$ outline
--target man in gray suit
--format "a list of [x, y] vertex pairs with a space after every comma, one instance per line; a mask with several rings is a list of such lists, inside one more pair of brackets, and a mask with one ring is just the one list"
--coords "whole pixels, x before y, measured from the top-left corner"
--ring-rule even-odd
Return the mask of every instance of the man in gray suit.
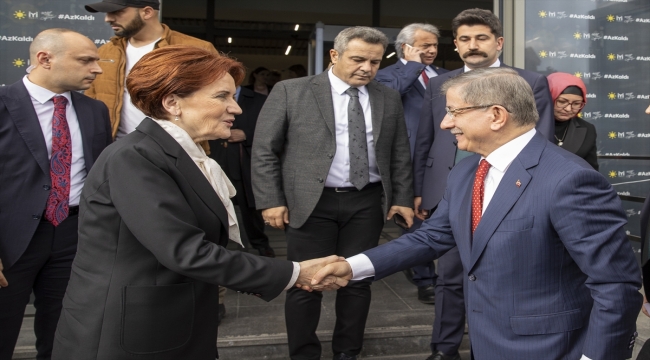
[[[376, 246], [385, 220], [399, 214], [411, 226], [413, 217], [412, 202], [412, 178], [409, 146], [400, 94], [373, 81], [388, 43], [387, 37], [379, 31], [368, 27], [351, 27], [339, 33], [330, 52], [333, 67], [319, 75], [284, 81], [275, 85], [259, 116], [252, 156], [252, 181], [257, 208], [262, 209], [265, 222], [275, 228], [286, 229], [287, 259], [296, 261], [336, 254], [346, 257]], [[370, 303], [370, 282], [364, 279], [337, 292], [336, 314], [337, 318], [332, 344], [335, 359], [355, 359], [361, 350], [364, 330]], [[319, 321], [322, 295], [317, 292], [308, 293], [296, 288], [287, 292], [285, 314], [291, 359], [321, 359], [321, 345], [315, 333]]]

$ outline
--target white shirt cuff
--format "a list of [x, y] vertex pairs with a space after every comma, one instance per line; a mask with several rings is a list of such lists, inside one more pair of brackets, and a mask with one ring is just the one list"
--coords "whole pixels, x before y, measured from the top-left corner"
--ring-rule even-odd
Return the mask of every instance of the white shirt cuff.
[[298, 262], [293, 262], [293, 271], [292, 276], [288, 284], [285, 288], [284, 290], [287, 290], [293, 287], [295, 284], [297, 280], [300, 273], [300, 266]]
[[375, 275], [375, 270], [373, 264], [367, 256], [363, 254], [359, 254], [346, 259], [349, 264], [351, 268], [353, 273], [353, 278], [350, 280], [361, 280], [365, 278], [371, 277]]
[[591, 359], [584, 355], [583, 354], [580, 360], [593, 360]]

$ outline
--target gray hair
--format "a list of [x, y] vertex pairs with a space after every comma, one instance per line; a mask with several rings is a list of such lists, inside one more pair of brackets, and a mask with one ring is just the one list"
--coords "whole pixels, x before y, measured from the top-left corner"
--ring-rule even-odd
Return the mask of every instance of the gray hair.
[[402, 47], [403, 44], [413, 45], [416, 31], [419, 30], [425, 31], [434, 35], [440, 39], [440, 33], [437, 27], [433, 25], [425, 23], [413, 23], [406, 26], [401, 30], [396, 39], [395, 44], [395, 50], [398, 58], [404, 58], [404, 53]]
[[347, 47], [349, 42], [355, 39], [359, 39], [370, 44], [381, 44], [385, 52], [389, 42], [388, 37], [382, 32], [374, 28], [362, 26], [357, 26], [344, 29], [338, 34], [334, 40], [334, 48], [339, 54], [343, 54]]
[[483, 68], [466, 72], [445, 82], [442, 86], [441, 91], [443, 95], [453, 88], [457, 89], [462, 100], [471, 105], [480, 105], [497, 104], [505, 107], [512, 117], [514, 123], [520, 126], [535, 124], [539, 118], [534, 95], [530, 86], [515, 70], [503, 67], [497, 68]]

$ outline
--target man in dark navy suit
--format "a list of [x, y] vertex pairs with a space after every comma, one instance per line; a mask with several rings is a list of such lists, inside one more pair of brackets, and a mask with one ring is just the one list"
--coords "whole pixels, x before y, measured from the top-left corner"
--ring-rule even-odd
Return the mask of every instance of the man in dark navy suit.
[[[451, 132], [442, 130], [440, 126], [445, 114], [446, 98], [440, 94], [440, 89], [444, 81], [475, 69], [491, 67], [504, 67], [499, 58], [504, 42], [501, 23], [497, 17], [488, 10], [478, 9], [469, 9], [462, 12], [452, 20], [452, 29], [457, 50], [465, 66], [431, 79], [425, 95], [413, 156], [414, 176], [415, 209], [416, 217], [423, 220], [431, 214], [442, 198], [446, 187], [449, 172], [459, 161], [473, 153], [457, 149], [455, 136]], [[437, 302], [431, 346], [433, 353], [430, 360], [459, 360], [458, 351], [465, 328], [465, 309], [463, 295], [463, 283], [462, 268], [457, 249], [453, 249], [438, 260], [436, 295]], [[553, 105], [546, 78], [540, 74], [516, 68], [512, 68], [525, 79], [533, 91], [539, 118], [536, 129], [549, 140], [553, 139], [554, 131]]]
[[67, 29], [48, 29], [37, 35], [30, 47], [31, 72], [20, 81], [0, 89], [0, 217], [0, 360], [11, 360], [22, 322], [25, 309], [33, 290], [35, 297], [34, 331], [36, 336], [37, 359], [50, 359], [55, 331], [61, 310], [61, 303], [70, 275], [72, 261], [76, 252], [79, 197], [87, 174], [100, 153], [112, 141], [108, 111], [102, 102], [89, 98], [75, 91], [87, 89], [102, 70], [98, 65], [99, 55], [93, 42], [83, 35]]
[[[375, 79], [381, 83], [400, 92], [402, 98], [411, 154], [413, 154], [419, 124], [422, 105], [426, 89], [430, 79], [448, 71], [433, 65], [438, 49], [439, 30], [434, 25], [423, 23], [414, 23], [406, 26], [400, 31], [395, 42], [395, 47], [398, 59], [396, 63], [379, 70]], [[435, 289], [436, 279], [435, 266], [433, 262], [429, 262], [416, 266], [406, 272], [407, 277], [418, 287], [418, 300], [427, 304], [435, 304]], [[414, 225], [407, 231], [412, 232], [420, 227], [422, 221], [414, 218]]]

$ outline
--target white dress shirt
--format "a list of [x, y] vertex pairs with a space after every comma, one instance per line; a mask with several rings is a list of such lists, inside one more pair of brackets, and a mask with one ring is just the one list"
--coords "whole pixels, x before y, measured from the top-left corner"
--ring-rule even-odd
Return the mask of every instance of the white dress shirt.
[[[355, 187], [349, 180], [350, 165], [349, 152], [348, 114], [348, 106], [350, 98], [345, 92], [350, 86], [333, 74], [332, 68], [328, 72], [328, 74], [331, 85], [331, 90], [334, 110], [335, 122], [336, 150], [325, 184], [326, 187]], [[369, 174], [370, 182], [380, 182], [381, 178], [379, 172], [376, 161], [371, 110], [368, 90], [366, 86], [358, 87], [359, 93], [359, 100], [363, 110], [366, 129], [366, 133], [369, 167]]]
[[81, 192], [87, 173], [85, 166], [82, 138], [79, 123], [76, 112], [73, 105], [70, 92], [66, 92], [61, 94], [57, 94], [31, 82], [27, 75], [23, 78], [23, 82], [29, 94], [40, 124], [44, 137], [48, 155], [48, 159], [51, 159], [52, 147], [52, 120], [54, 112], [54, 105], [52, 98], [57, 95], [64, 96], [68, 101], [66, 107], [66, 118], [70, 132], [72, 145], [71, 174], [71, 178], [69, 200], [69, 206], [78, 206]]
[[[488, 67], [500, 67], [501, 65], [500, 60], [497, 58], [495, 62], [491, 65]], [[472, 70], [466, 65], [464, 65], [464, 72], [468, 72]]]
[[126, 54], [126, 66], [125, 71], [123, 99], [119, 127], [115, 138], [119, 139], [135, 130], [135, 129], [142, 121], [146, 117], [145, 114], [133, 105], [130, 95], [126, 88], [126, 78], [135, 64], [145, 55], [153, 50], [159, 39], [157, 39], [149, 44], [139, 47], [135, 47], [131, 45], [130, 41], [127, 41]]
[[[426, 73], [429, 78], [430, 79], [439, 75], [437, 73], [430, 65], [426, 65], [424, 69]], [[426, 87], [425, 83], [421, 74], [418, 78], [419, 81], [424, 88], [426, 88]], [[406, 65], [408, 61], [402, 58], [399, 58], [401, 62]]]

